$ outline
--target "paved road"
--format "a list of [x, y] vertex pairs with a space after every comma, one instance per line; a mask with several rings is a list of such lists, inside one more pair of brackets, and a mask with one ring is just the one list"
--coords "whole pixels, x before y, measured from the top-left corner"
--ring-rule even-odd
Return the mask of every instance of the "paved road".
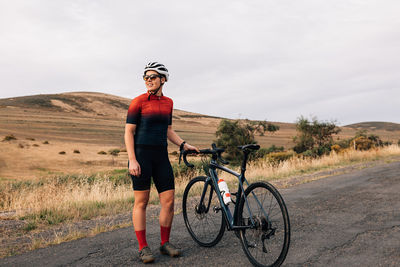
[[[400, 266], [400, 161], [341, 175], [331, 177], [281, 190], [289, 210], [292, 228], [292, 243], [284, 266]], [[95, 265], [108, 266], [141, 266], [136, 254], [137, 247], [132, 228], [124, 228], [92, 237], [61, 244], [0, 260], [0, 266], [91, 266]], [[183, 248], [184, 258], [171, 258], [161, 255], [156, 250], [156, 263], [152, 266], [220, 266], [224, 265], [239, 266], [248, 266], [249, 263], [241, 248], [240, 243], [233, 233], [226, 232], [221, 242], [211, 249], [198, 247], [187, 233], [181, 216], [175, 216], [172, 238], [178, 246]], [[159, 242], [159, 231], [157, 223], [149, 223], [148, 236], [150, 246], [156, 249]]]

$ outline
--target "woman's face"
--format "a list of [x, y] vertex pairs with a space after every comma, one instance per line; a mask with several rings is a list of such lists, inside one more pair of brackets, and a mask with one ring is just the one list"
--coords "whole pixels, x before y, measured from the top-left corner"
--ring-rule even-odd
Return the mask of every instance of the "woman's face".
[[146, 72], [145, 76], [150, 77], [155, 77], [152, 79], [153, 78], [148, 78], [145, 80], [145, 84], [148, 91], [152, 91], [158, 89], [162, 83], [163, 84], [165, 82], [165, 78], [164, 77], [160, 78], [158, 73], [155, 71], [150, 70]]

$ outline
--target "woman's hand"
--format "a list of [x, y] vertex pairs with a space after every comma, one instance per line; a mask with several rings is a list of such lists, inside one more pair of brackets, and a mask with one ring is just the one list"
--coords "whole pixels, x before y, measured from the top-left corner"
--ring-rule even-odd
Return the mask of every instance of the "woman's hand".
[[129, 172], [130, 174], [135, 176], [138, 177], [141, 175], [141, 169], [139, 164], [137, 160], [130, 160], [129, 163]]
[[199, 149], [198, 148], [187, 143], [185, 143], [183, 147], [185, 151], [186, 150], [193, 150], [199, 152]]

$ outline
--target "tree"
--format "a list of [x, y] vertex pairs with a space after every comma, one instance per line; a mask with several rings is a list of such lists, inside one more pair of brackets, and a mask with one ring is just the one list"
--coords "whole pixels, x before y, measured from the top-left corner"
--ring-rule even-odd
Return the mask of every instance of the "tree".
[[316, 155], [320, 155], [328, 153], [331, 149], [333, 142], [332, 135], [341, 132], [334, 122], [326, 122], [320, 121], [314, 116], [311, 121], [306, 118], [302, 116], [296, 121], [296, 130], [298, 131], [298, 135], [294, 139], [295, 145], [293, 150], [298, 153], [302, 153], [309, 150], [308, 154]]
[[238, 146], [246, 144], [254, 144], [258, 142], [255, 139], [255, 134], [264, 135], [265, 131], [274, 132], [279, 130], [279, 126], [268, 123], [265, 121], [236, 120], [222, 119], [220, 123], [216, 132], [216, 136], [217, 138], [216, 143], [218, 147], [224, 147], [227, 154], [226, 158], [236, 163], [241, 160], [242, 154], [237, 147]]

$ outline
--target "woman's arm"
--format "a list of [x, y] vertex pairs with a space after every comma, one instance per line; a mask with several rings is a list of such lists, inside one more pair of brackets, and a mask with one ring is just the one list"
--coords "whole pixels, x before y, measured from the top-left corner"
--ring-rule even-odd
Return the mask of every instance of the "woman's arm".
[[[178, 146], [179, 146], [185, 141], [180, 137], [179, 137], [177, 133], [173, 130], [171, 125], [168, 126], [167, 134], [167, 138], [173, 143]], [[194, 150], [199, 152], [198, 148], [187, 143], [185, 143], [183, 147], [184, 150]]]
[[127, 123], [125, 126], [125, 133], [124, 135], [125, 143], [128, 155], [129, 163], [129, 173], [136, 176], [140, 176], [141, 170], [140, 171], [140, 166], [136, 159], [134, 148], [134, 135], [136, 128], [136, 124], [131, 124]]

